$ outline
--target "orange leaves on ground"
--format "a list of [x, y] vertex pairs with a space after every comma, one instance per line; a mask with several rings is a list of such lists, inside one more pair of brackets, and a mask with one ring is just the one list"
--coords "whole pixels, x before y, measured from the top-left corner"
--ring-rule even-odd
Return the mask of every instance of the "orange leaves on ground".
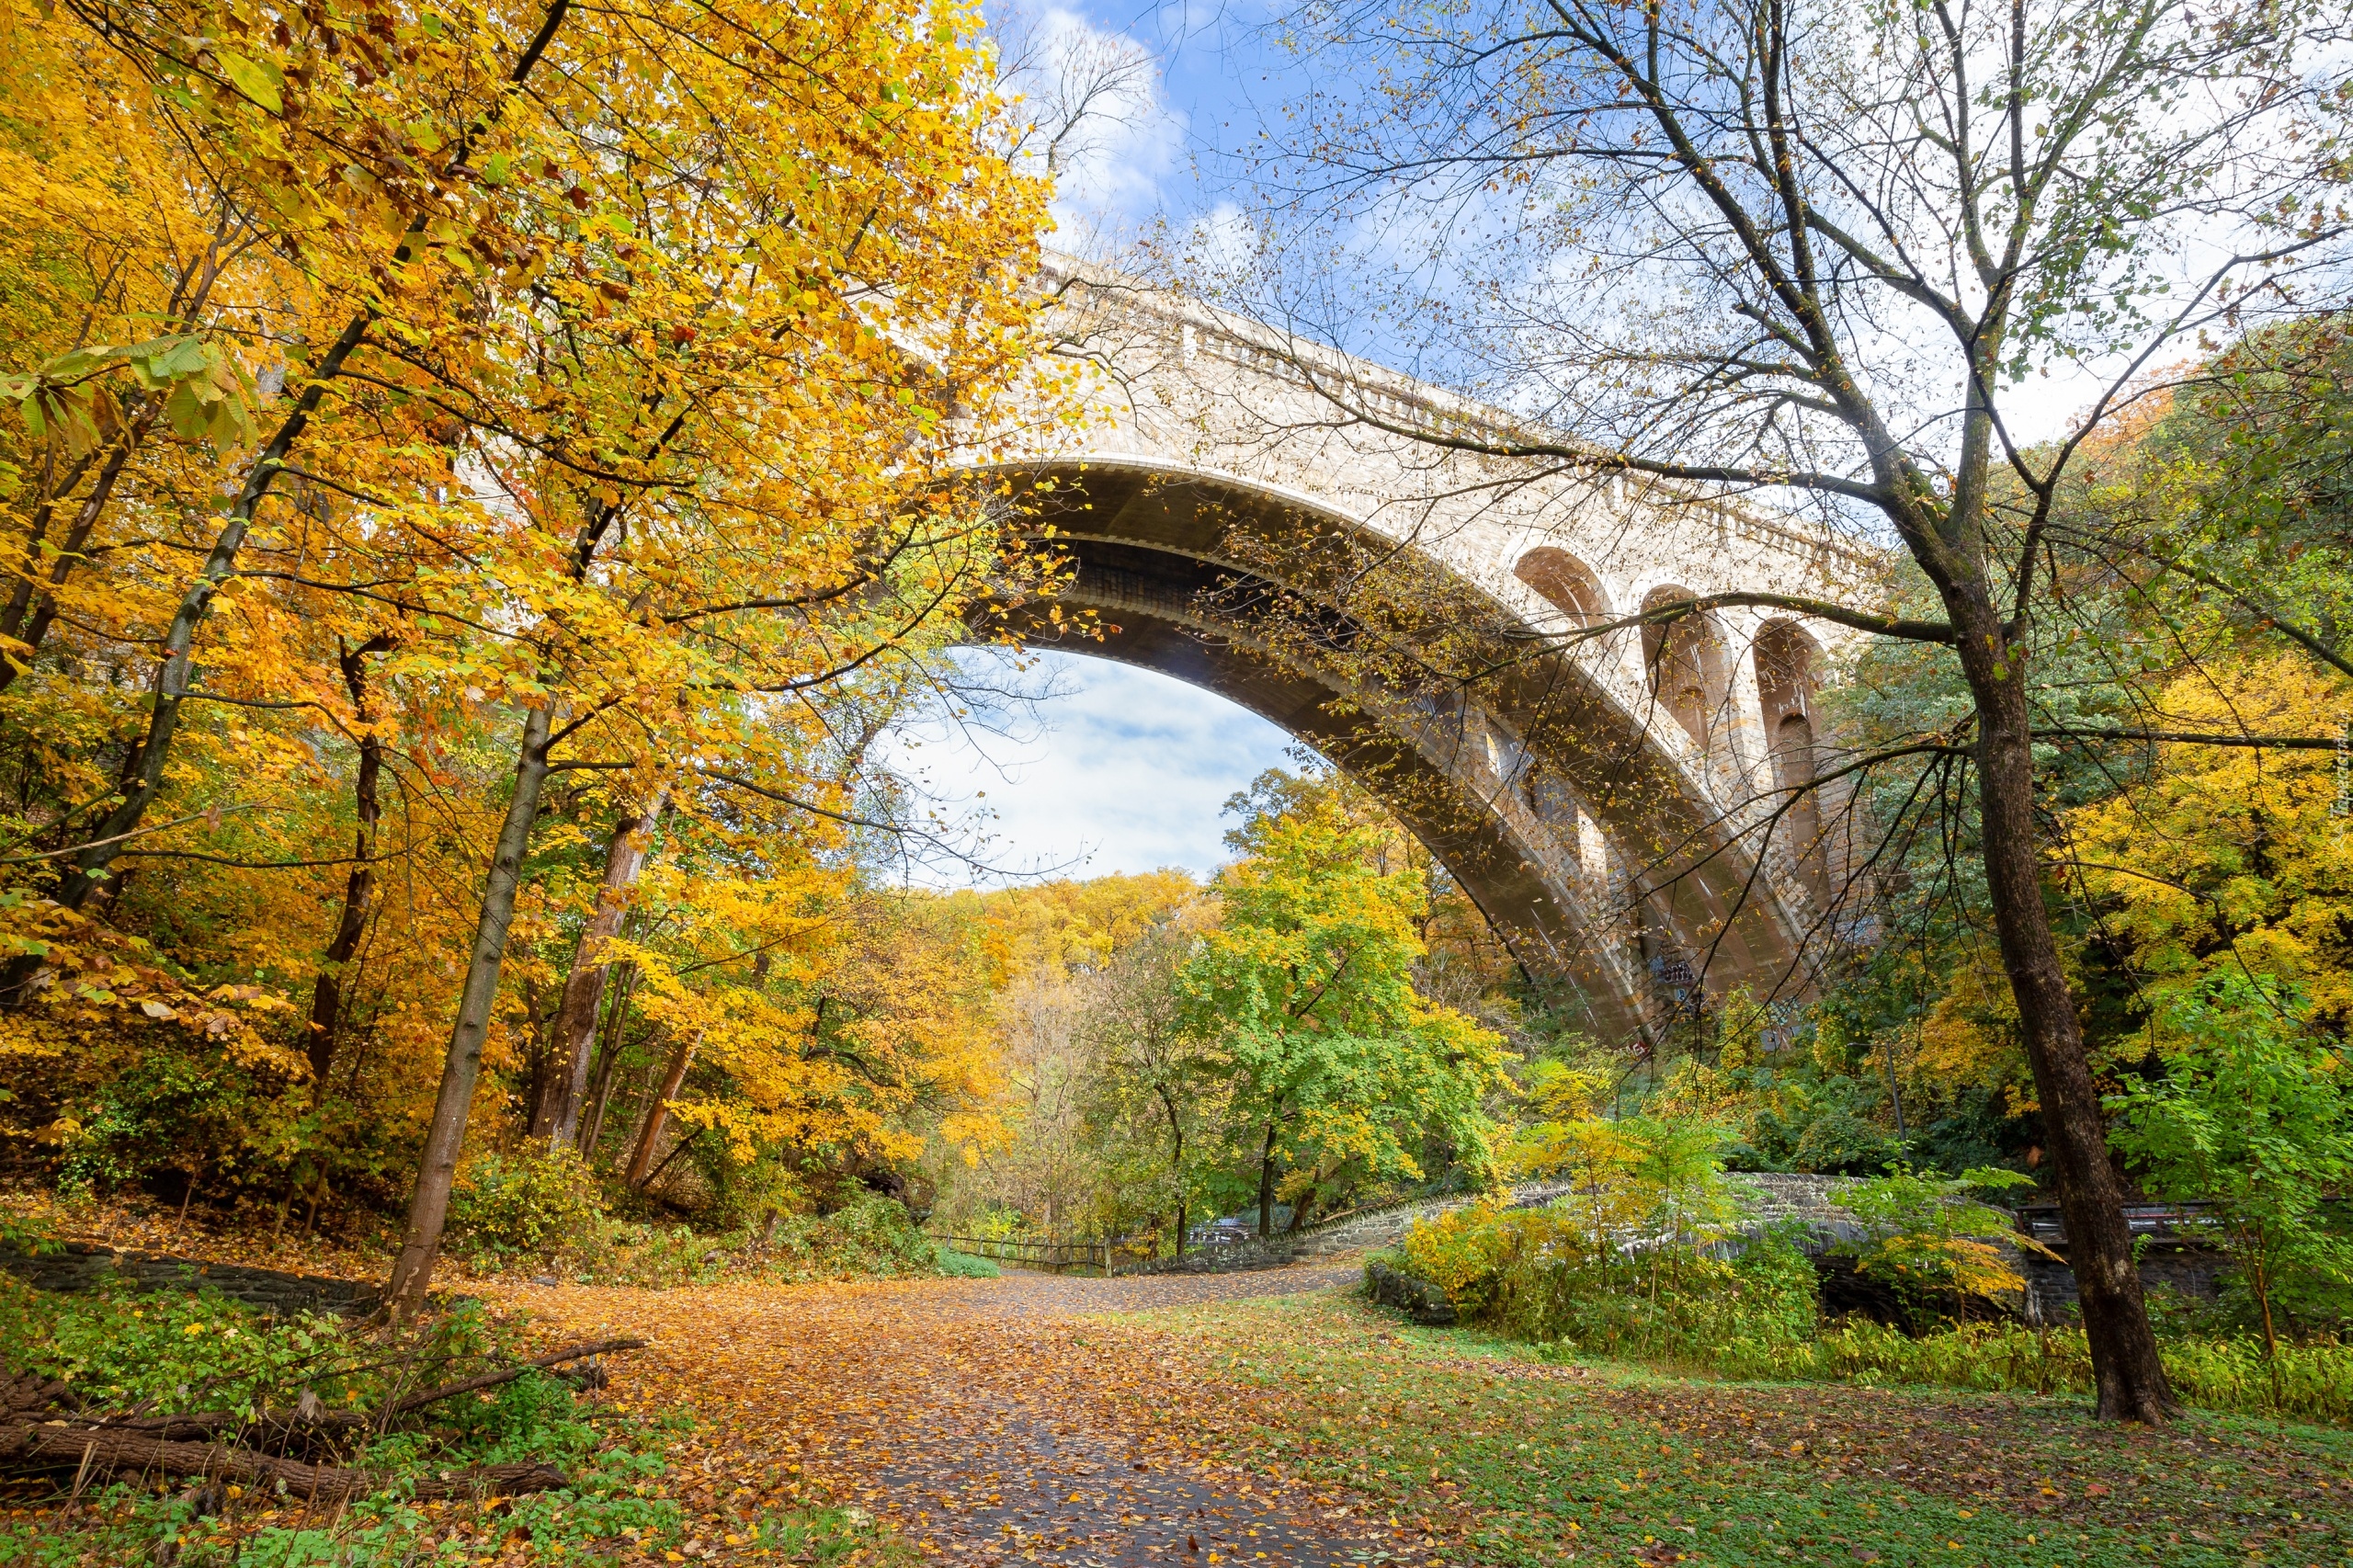
[[504, 1290], [500, 1299], [573, 1332], [622, 1323], [654, 1338], [654, 1349], [616, 1369], [615, 1396], [640, 1409], [691, 1408], [702, 1424], [674, 1470], [690, 1508], [714, 1517], [764, 1505], [831, 1502], [867, 1508], [891, 1520], [926, 1558], [1133, 1565], [1174, 1561], [1321, 1568], [1378, 1550], [1409, 1562], [1420, 1530], [1392, 1523], [1364, 1497], [1228, 1457], [1254, 1422], [1249, 1394], [1200, 1366], [1179, 1336], [1079, 1316], [1324, 1286], [1353, 1277], [1347, 1266], [1269, 1275], [1088, 1280], [1020, 1275], [995, 1281], [733, 1288], [655, 1294], [568, 1288]]

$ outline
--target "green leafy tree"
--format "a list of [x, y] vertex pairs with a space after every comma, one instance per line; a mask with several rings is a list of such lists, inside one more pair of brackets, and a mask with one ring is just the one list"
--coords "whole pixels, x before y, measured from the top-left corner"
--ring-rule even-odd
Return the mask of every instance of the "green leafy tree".
[[1722, 1129], [1703, 1123], [1673, 1118], [1630, 1118], [1614, 1125], [1627, 1150], [1626, 1172], [1647, 1203], [1646, 1233], [1657, 1244], [1649, 1249], [1651, 1294], [1655, 1301], [1665, 1274], [1667, 1284], [1680, 1286], [1699, 1248], [1726, 1235], [1742, 1212], [1742, 1197], [1726, 1181], [1724, 1155], [1727, 1139]]
[[1200, 1038], [1190, 1028], [1176, 1004], [1179, 975], [1198, 938], [1194, 911], [1183, 909], [1119, 950], [1096, 972], [1081, 1027], [1089, 1051], [1088, 1125], [1108, 1166], [1122, 1224], [1165, 1216], [1175, 1252], [1182, 1253], [1199, 1179], [1203, 1137], [1220, 1116], [1222, 1085]]
[[1310, 799], [1245, 829], [1245, 858], [1220, 875], [1216, 886], [1222, 915], [1181, 970], [1179, 994], [1189, 1028], [1213, 1046], [1215, 1068], [1231, 1087], [1233, 1122], [1255, 1143], [1260, 1234], [1270, 1233], [1279, 1168], [1353, 1164], [1370, 1175], [1419, 1178], [1418, 1148], [1442, 1140], [1462, 1167], [1483, 1176], [1492, 1169], [1491, 1124], [1481, 1106], [1484, 1095], [1502, 1082], [1505, 1055], [1500, 1038], [1456, 1010], [1427, 1001], [1414, 984], [1414, 964], [1425, 950], [1414, 922], [1427, 897], [1418, 871], [1375, 869], [1375, 830], [1352, 821], [1329, 799]]
[[2209, 360], [2141, 438], [2131, 461], [2118, 466], [2107, 508], [2129, 525], [2120, 535], [2165, 591], [2182, 598], [2224, 637], [2277, 634], [2347, 676], [2353, 671], [2353, 315], [2341, 309], [2317, 317], [2257, 330]]
[[2022, 1289], [2024, 1280], [1994, 1244], [2016, 1234], [2012, 1216], [1972, 1195], [2034, 1185], [2029, 1177], [2014, 1171], [1990, 1167], [1969, 1170], [1955, 1177], [1901, 1165], [1888, 1174], [1841, 1188], [1836, 1200], [1863, 1225], [1866, 1234], [1845, 1248], [1856, 1257], [1859, 1272], [1890, 1287], [1908, 1308], [1918, 1310], [1933, 1297], [1952, 1293], [1990, 1297]]
[[2239, 1267], [2260, 1316], [2267, 1351], [2277, 1369], [2276, 1308], [2284, 1291], [2316, 1285], [2337, 1291], [2353, 1286], [2353, 1240], [2328, 1204], [2353, 1188], [2353, 1069], [2336, 1044], [2322, 1046], [2302, 1024], [2302, 997], [2270, 981], [2226, 974], [2175, 1000], [2158, 1017], [2161, 1048], [2171, 1045], [2165, 1074], [2108, 1101], [2121, 1119], [2113, 1140], [2153, 1189], [2168, 1198], [2212, 1205], [2203, 1228]]

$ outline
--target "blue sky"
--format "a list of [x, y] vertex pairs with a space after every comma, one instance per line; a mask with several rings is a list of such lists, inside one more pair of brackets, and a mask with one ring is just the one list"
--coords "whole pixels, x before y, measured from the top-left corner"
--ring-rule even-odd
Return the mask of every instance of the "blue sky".
[[[908, 733], [921, 744], [901, 755], [941, 809], [991, 813], [974, 824], [993, 835], [985, 859], [999, 870], [1087, 875], [1180, 866], [1204, 875], [1225, 859], [1220, 806], [1264, 768], [1283, 763], [1287, 736], [1219, 699], [1162, 676], [1082, 656], [1049, 655], [1041, 665], [1060, 694], [1040, 699], [1015, 734], [977, 743], [938, 719]], [[1159, 219], [1178, 233], [1221, 220], [1242, 153], [1300, 92], [1302, 69], [1264, 32], [1273, 0], [990, 0], [989, 16], [1009, 48], [1051, 70], [1052, 62], [1133, 44], [1141, 66], [1059, 184], [1057, 247], [1104, 255]], [[2011, 403], [2028, 439], [2056, 434], [2087, 396], [2086, 381], [2060, 374]], [[1403, 366], [1418, 357], [1415, 345], [1392, 344], [1380, 353]]]
[[[999, 874], [934, 867], [938, 880], [985, 882], [1038, 871], [1084, 876], [1176, 866], [1205, 877], [1224, 861], [1222, 803], [1266, 768], [1285, 764], [1286, 733], [1222, 699], [1162, 676], [1082, 655], [1039, 653], [1026, 679], [1051, 689], [998, 733], [973, 734], [938, 714], [903, 733], [893, 762], [951, 815], [960, 812], [989, 839], [982, 858]], [[1055, 244], [1093, 249], [1164, 214], [1180, 223], [1216, 206], [1212, 159], [1196, 159], [1206, 148], [1239, 145], [1256, 123], [1259, 51], [1236, 13], [1058, 6], [1034, 6], [1018, 21], [1064, 48], [1119, 35], [1133, 39], [1152, 58], [1142, 90], [1061, 183], [1063, 230]], [[976, 653], [962, 655], [978, 671], [994, 656]]]
[[[1204, 879], [1224, 861], [1222, 805], [1264, 769], [1287, 764], [1285, 733], [1220, 698], [1162, 676], [1081, 654], [1030, 654], [1026, 681], [1052, 688], [994, 733], [975, 733], [938, 717], [908, 727], [899, 737], [892, 766], [935, 800], [940, 812], [987, 836], [977, 856], [990, 870], [938, 864], [926, 869], [935, 881], [990, 883], [1034, 874], [1086, 876], [1178, 866]], [[995, 653], [971, 651], [959, 657], [975, 676], [1002, 678]]]

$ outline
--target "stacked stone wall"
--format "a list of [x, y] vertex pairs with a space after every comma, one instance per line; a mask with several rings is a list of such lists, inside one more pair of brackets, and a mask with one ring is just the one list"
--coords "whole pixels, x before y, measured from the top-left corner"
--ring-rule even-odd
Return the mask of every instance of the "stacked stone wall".
[[362, 1316], [377, 1309], [381, 1292], [373, 1285], [327, 1277], [112, 1248], [80, 1241], [40, 1253], [0, 1246], [0, 1268], [39, 1290], [62, 1292], [89, 1291], [117, 1282], [137, 1291], [212, 1290], [271, 1315], [287, 1316], [305, 1312]]

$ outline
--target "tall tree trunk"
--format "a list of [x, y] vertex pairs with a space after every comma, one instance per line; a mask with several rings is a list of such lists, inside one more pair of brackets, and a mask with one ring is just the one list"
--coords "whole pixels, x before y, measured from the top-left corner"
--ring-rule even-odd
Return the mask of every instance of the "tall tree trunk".
[[548, 1068], [548, 1027], [552, 1018], [541, 1013], [540, 994], [534, 978], [527, 972], [520, 983], [522, 1008], [528, 1033], [522, 1055], [523, 1070], [522, 1118], [527, 1129], [537, 1122], [550, 1075]]
[[1183, 1256], [1187, 1238], [1187, 1208], [1184, 1185], [1184, 1131], [1177, 1104], [1165, 1084], [1157, 1091], [1170, 1123], [1172, 1133], [1172, 1174], [1175, 1184], [1175, 1237], [1173, 1256]]
[[396, 1317], [412, 1316], [423, 1306], [441, 1238], [470, 1108], [480, 1073], [482, 1048], [490, 1022], [525, 856], [547, 772], [551, 716], [545, 706], [528, 710], [521, 735], [515, 789], [494, 852], [460, 1005], [424, 1149], [404, 1241], [386, 1293], [386, 1303]]
[[1267, 1126], [1263, 1142], [1258, 1193], [1258, 1220], [1257, 1233], [1262, 1240], [1272, 1234], [1275, 1152], [1279, 1124], [1271, 1119]]
[[574, 1142], [578, 1131], [600, 1011], [610, 967], [604, 955], [626, 916], [630, 892], [643, 866], [654, 829], [667, 797], [665, 785], [642, 808], [623, 812], [616, 822], [595, 907], [581, 937], [541, 1062], [543, 1075], [529, 1129], [530, 1136], [551, 1149]]
[[594, 1158], [616, 1078], [622, 1038], [637, 972], [635, 962], [625, 960], [619, 965], [619, 976], [593, 1077], [588, 1109], [578, 1135], [577, 1146], [584, 1158]]
[[355, 790], [356, 819], [354, 864], [347, 880], [338, 922], [315, 983], [307, 1049], [313, 1077], [313, 1104], [324, 1097], [341, 1017], [346, 967], [356, 952], [371, 907], [375, 873], [373, 860], [380, 812], [379, 788], [382, 756], [381, 740], [375, 732], [367, 685], [366, 656], [391, 647], [388, 634], [379, 634], [356, 648], [339, 653], [339, 663], [361, 734]]
[[1976, 703], [1983, 852], [2000, 949], [2016, 1000], [2058, 1181], [2073, 1271], [2097, 1382], [2097, 1414], [2101, 1419], [2159, 1423], [2178, 1413], [2148, 1318], [2119, 1178], [2109, 1156], [2106, 1123], [2042, 891], [2042, 869], [2034, 820], [2034, 781], [2023, 650], [1983, 594], [1948, 597], [1960, 636], [1961, 659]]
[[649, 1179], [654, 1159], [666, 1119], [668, 1104], [681, 1085], [700, 1039], [699, 1034], [680, 1039], [674, 1047], [662, 1081], [648, 1108], [624, 1177], [626, 1185], [636, 1189]]
[[[53, 896], [67, 908], [80, 909], [104, 879], [125, 841], [134, 834], [162, 785], [166, 759], [195, 674], [193, 642], [222, 583], [231, 575], [256, 513], [332, 384], [380, 319], [380, 308], [371, 302], [352, 316], [317, 361], [304, 369], [305, 387], [270, 441], [256, 455], [195, 579], [186, 587], [162, 641], [146, 733], [125, 761], [119, 800], [59, 883]], [[536, 67], [568, 13], [570, 0], [551, 0], [538, 29], [509, 72], [508, 81], [519, 88]], [[504, 92], [466, 130], [455, 145], [444, 177], [454, 178], [466, 165], [478, 138], [492, 129], [516, 94]], [[414, 220], [389, 259], [392, 271], [404, 270], [426, 230], [427, 215]], [[14, 965], [0, 983], [0, 992], [22, 989]]]
[[[145, 408], [118, 434], [89, 494], [81, 502], [48, 574], [48, 582], [37, 588], [30, 560], [0, 620], [0, 636], [17, 643], [20, 650], [0, 663], [0, 690], [5, 690], [37, 654], [56, 618], [56, 596], [69, 578], [106, 508], [127, 464], [164, 405], [162, 398], [150, 398]], [[46, 517], [35, 528], [32, 542], [37, 547], [46, 530]]]

